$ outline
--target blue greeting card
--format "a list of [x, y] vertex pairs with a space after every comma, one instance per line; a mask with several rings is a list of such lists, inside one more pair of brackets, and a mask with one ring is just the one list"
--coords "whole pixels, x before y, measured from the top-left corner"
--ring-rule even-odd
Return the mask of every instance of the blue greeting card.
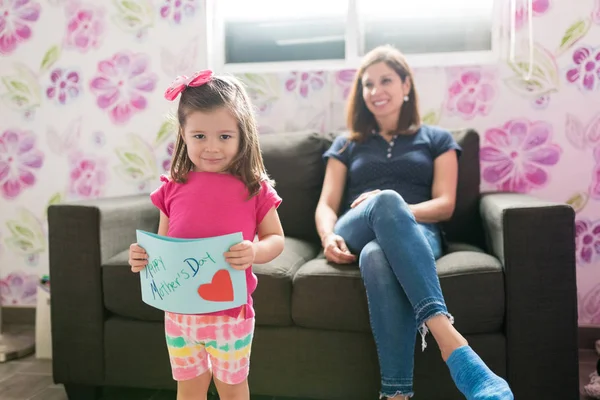
[[180, 239], [167, 237], [144, 231], [136, 230], [138, 244], [145, 249], [149, 257], [147, 266], [140, 273], [142, 300], [151, 306], [166, 311], [185, 314], [201, 314], [229, 309], [246, 304], [247, 298], [246, 271], [234, 270], [225, 260], [223, 255], [232, 246], [242, 241], [243, 237], [240, 232], [232, 234], [202, 239]]

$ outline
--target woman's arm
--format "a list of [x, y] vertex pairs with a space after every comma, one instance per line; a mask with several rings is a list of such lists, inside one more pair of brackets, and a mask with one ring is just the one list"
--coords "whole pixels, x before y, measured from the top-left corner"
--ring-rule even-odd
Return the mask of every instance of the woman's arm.
[[356, 256], [350, 253], [342, 237], [334, 234], [333, 230], [338, 218], [339, 209], [342, 198], [346, 180], [347, 168], [342, 162], [334, 158], [329, 158], [327, 165], [321, 195], [315, 213], [315, 221], [324, 251], [325, 257], [330, 261], [340, 264], [350, 263], [356, 261]]
[[434, 161], [434, 173], [432, 189], [432, 200], [427, 201], [409, 206], [415, 217], [418, 222], [427, 223], [435, 223], [447, 220], [451, 217], [454, 211], [456, 199], [456, 192], [458, 176], [458, 158], [455, 150], [450, 150], [437, 157]]
[[337, 214], [339, 211], [346, 179], [347, 167], [340, 161], [334, 158], [330, 158], [327, 163], [324, 180], [320, 197], [316, 209], [315, 218], [318, 234], [322, 241], [328, 235], [332, 233], [336, 222], [338, 218]]

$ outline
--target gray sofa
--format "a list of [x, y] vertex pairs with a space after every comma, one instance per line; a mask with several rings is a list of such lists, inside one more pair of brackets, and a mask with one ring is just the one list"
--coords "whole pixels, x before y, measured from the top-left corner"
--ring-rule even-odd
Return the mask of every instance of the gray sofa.
[[[509, 381], [517, 399], [578, 400], [577, 329], [574, 230], [574, 211], [567, 205], [543, 201], [527, 195], [499, 193], [480, 194], [479, 137], [475, 131], [452, 132], [464, 151], [460, 161], [457, 207], [452, 220], [443, 224], [449, 249], [437, 262], [442, 289], [457, 326], [492, 369]], [[305, 132], [292, 132], [261, 136], [261, 144], [267, 169], [277, 183], [276, 188], [284, 200], [279, 211], [287, 239], [284, 253], [271, 263], [253, 266], [260, 282], [254, 296], [257, 316], [251, 363], [250, 386], [252, 394], [317, 399], [377, 399], [379, 382], [377, 358], [370, 330], [365, 292], [357, 265], [332, 265], [323, 258], [314, 224], [314, 213], [324, 173], [323, 154], [334, 136]], [[138, 276], [131, 273], [127, 261], [127, 248], [135, 239], [135, 228], [157, 231], [158, 213], [146, 194], [49, 206], [48, 210], [50, 265], [52, 288], [52, 326], [54, 381], [65, 384], [70, 400], [96, 398], [100, 386], [121, 386], [147, 388], [176, 388], [171, 376], [163, 330], [163, 313], [142, 303]], [[423, 354], [416, 345], [414, 386], [419, 398], [431, 400], [461, 399], [432, 338], [428, 337], [429, 346]]]

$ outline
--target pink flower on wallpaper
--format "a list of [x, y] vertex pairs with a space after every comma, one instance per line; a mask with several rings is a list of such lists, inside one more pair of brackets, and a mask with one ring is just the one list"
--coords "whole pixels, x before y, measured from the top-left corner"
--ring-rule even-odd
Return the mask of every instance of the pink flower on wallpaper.
[[62, 105], [66, 104], [71, 100], [75, 98], [79, 95], [81, 89], [80, 86], [80, 79], [79, 74], [75, 71], [57, 68], [50, 73], [50, 78], [51, 82], [49, 86], [46, 90], [47, 97], [57, 103]]
[[348, 96], [352, 87], [356, 73], [356, 70], [342, 70], [335, 73], [335, 80], [338, 86], [343, 89], [343, 99], [347, 99]]
[[31, 132], [15, 130], [4, 131], [0, 137], [0, 191], [5, 198], [10, 199], [15, 198], [26, 188], [33, 185], [36, 180], [34, 172], [42, 166], [44, 158], [44, 154], [35, 147], [35, 137]]
[[74, 154], [70, 156], [70, 176], [69, 193], [76, 198], [96, 198], [100, 197], [107, 182], [107, 164], [105, 160], [95, 157], [79, 154]]
[[495, 78], [493, 74], [481, 68], [471, 68], [467, 69], [454, 69], [451, 73], [452, 82], [448, 88], [448, 95], [446, 109], [452, 113], [460, 116], [464, 119], [469, 120], [473, 118], [478, 114], [485, 116], [488, 114], [496, 97], [496, 87]]
[[65, 8], [67, 19], [67, 31], [65, 39], [65, 43], [66, 47], [78, 50], [81, 52], [86, 52], [91, 49], [99, 47], [105, 28], [104, 13], [104, 8], [94, 6], [90, 3], [83, 3], [77, 0], [71, 0]]
[[38, 279], [37, 275], [24, 273], [19, 271], [11, 273], [4, 278], [0, 279], [0, 303], [3, 305], [32, 305], [36, 303], [36, 299]]
[[310, 90], [316, 91], [322, 89], [325, 83], [324, 71], [319, 71], [317, 72], [291, 72], [291, 73], [285, 83], [286, 91], [292, 92], [297, 91], [302, 97], [306, 98], [308, 95]]
[[487, 182], [496, 186], [499, 190], [514, 192], [528, 192], [534, 188], [544, 187], [549, 179], [549, 167], [558, 163], [561, 153], [561, 147], [551, 141], [552, 127], [549, 123], [541, 121], [531, 122], [525, 119], [516, 119], [508, 121], [503, 127], [490, 129], [485, 132], [483, 145], [480, 155], [483, 166], [483, 179]]
[[579, 319], [583, 323], [592, 324], [596, 325], [600, 324], [600, 284], [597, 284], [585, 294], [582, 299], [578, 294]]
[[576, 253], [578, 265], [590, 264], [594, 263], [598, 260], [600, 260], [600, 220], [593, 221], [593, 222], [587, 219], [578, 219], [575, 224], [575, 231], [577, 254]]
[[595, 89], [599, 86], [600, 78], [600, 48], [584, 47], [580, 47], [574, 51], [573, 56], [574, 65], [566, 72], [566, 77], [569, 82], [575, 84], [584, 90], [591, 91]]
[[593, 169], [592, 176], [592, 181], [590, 187], [590, 196], [596, 200], [600, 200], [600, 146], [595, 148], [594, 153], [595, 165]]
[[[517, 3], [515, 19], [516, 19], [515, 24], [516, 29], [520, 29], [527, 24], [528, 16], [528, 6], [526, 0], [517, 0]], [[539, 17], [546, 13], [550, 7], [550, 0], [533, 0], [532, 8], [534, 17]]]
[[31, 25], [39, 18], [41, 7], [37, 1], [29, 0], [0, 0], [0, 54], [6, 55], [12, 53], [16, 48], [18, 44], [28, 40], [32, 36]]
[[163, 19], [170, 20], [179, 25], [184, 17], [193, 17], [196, 11], [199, 6], [197, 0], [164, 0], [160, 9], [160, 14]]
[[98, 75], [91, 80], [90, 89], [97, 97], [97, 105], [102, 109], [107, 110], [113, 123], [120, 124], [127, 123], [134, 114], [143, 110], [147, 107], [147, 101], [145, 95], [154, 90], [158, 77], [148, 70], [149, 66], [149, 55], [124, 51], [115, 54], [111, 59], [100, 61], [98, 65]]

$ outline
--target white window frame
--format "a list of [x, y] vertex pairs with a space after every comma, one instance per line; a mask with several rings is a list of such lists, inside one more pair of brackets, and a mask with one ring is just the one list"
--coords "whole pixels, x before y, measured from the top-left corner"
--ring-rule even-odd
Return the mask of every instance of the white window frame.
[[[346, 59], [294, 61], [282, 61], [251, 63], [225, 63], [225, 32], [223, 18], [220, 18], [218, 0], [205, 0], [205, 17], [207, 33], [207, 63], [209, 68], [219, 73], [229, 73], [233, 74], [247, 73], [285, 72], [301, 70], [329, 70], [356, 69], [360, 64], [361, 56], [359, 51], [363, 45], [360, 40], [363, 36], [359, 22], [358, 11], [358, 2], [367, 0], [349, 0], [347, 21], [348, 25], [345, 44]], [[465, 65], [485, 65], [498, 63], [506, 47], [503, 43], [501, 30], [502, 22], [507, 15], [503, 0], [494, 0], [491, 33], [491, 50], [475, 51], [411, 54], [406, 54], [407, 61], [413, 68], [430, 67], [445, 67]]]

